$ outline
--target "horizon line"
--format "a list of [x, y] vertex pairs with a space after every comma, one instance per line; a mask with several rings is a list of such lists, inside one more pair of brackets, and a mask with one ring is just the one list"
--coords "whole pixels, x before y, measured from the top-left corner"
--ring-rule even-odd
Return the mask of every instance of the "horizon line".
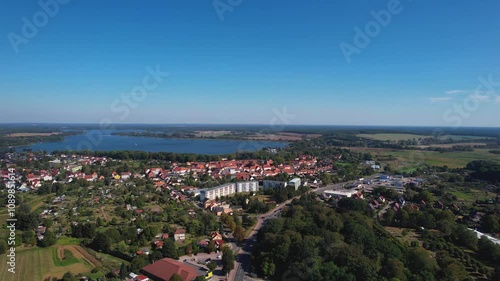
[[[314, 126], [319, 127], [319, 126], [342, 127], [405, 127], [428, 128], [445, 128], [449, 129], [472, 128], [485, 128], [500, 129], [500, 126], [495, 127], [489, 126], [459, 126], [458, 128], [453, 126], [429, 125], [359, 125], [352, 125], [330, 124], [284, 124], [279, 126], [285, 127], [292, 126]], [[134, 125], [145, 125], [168, 126], [192, 126], [196, 125], [207, 126], [273, 126], [269, 124], [251, 123], [112, 123], [106, 126], [121, 125], [121, 126]], [[5, 125], [41, 125], [39, 124], [48, 125], [85, 125], [100, 126], [100, 123], [75, 123], [53, 122], [0, 122], [0, 126]]]

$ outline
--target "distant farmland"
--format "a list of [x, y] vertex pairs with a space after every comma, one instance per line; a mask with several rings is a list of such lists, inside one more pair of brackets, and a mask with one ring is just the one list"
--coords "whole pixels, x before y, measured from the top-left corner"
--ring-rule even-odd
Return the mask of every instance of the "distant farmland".
[[427, 135], [406, 134], [394, 133], [381, 133], [377, 134], [358, 134], [357, 136], [359, 137], [376, 140], [383, 141], [398, 141], [402, 140], [421, 139], [432, 137], [433, 136]]
[[476, 149], [473, 151], [447, 152], [442, 153], [434, 151], [408, 150], [400, 150], [380, 148], [371, 148], [349, 147], [345, 147], [348, 149], [360, 152], [369, 152], [377, 159], [384, 161], [386, 159], [391, 162], [397, 162], [397, 166], [412, 166], [424, 164], [435, 166], [447, 166], [451, 168], [462, 168], [468, 163], [474, 160], [491, 160], [500, 163], [500, 155], [496, 154], [490, 153], [488, 149]]
[[[432, 135], [418, 135], [414, 134], [394, 133], [376, 133], [374, 134], [358, 134], [357, 136], [359, 137], [381, 141], [396, 141], [416, 139], [422, 139], [435, 137]], [[442, 140], [446, 140], [450, 139], [454, 141], [475, 141], [487, 139], [490, 137], [473, 136], [461, 135], [437, 135], [438, 139]]]

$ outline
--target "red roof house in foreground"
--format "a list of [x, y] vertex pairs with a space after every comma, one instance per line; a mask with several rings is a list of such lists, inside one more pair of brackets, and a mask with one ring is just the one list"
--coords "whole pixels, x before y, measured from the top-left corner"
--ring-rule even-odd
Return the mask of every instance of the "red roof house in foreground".
[[196, 267], [189, 264], [185, 263], [172, 259], [168, 258], [164, 258], [142, 268], [141, 270], [144, 275], [148, 276], [151, 280], [158, 281], [169, 281], [173, 274], [177, 274], [185, 281], [193, 281], [197, 277], [201, 275], [205, 275], [207, 273], [200, 270]]

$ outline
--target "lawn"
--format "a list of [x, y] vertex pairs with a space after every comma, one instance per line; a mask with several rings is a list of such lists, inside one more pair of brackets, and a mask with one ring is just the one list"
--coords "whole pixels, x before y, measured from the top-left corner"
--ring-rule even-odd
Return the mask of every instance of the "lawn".
[[39, 281], [44, 280], [49, 277], [56, 277], [61, 278], [63, 274], [69, 271], [75, 274], [80, 273], [85, 273], [91, 270], [91, 267], [87, 264], [73, 256], [68, 259], [71, 263], [59, 261], [58, 264], [63, 266], [57, 266], [55, 260], [59, 259], [57, 255], [58, 247], [56, 246], [45, 248], [39, 248], [19, 249], [16, 253], [16, 264], [15, 273], [7, 272], [8, 266], [6, 266], [7, 256], [2, 254], [0, 257], [0, 264], [3, 264], [0, 268], [0, 280], [5, 281]]
[[467, 201], [474, 201], [475, 199], [472, 193], [463, 191], [450, 191], [451, 194], [456, 196], [458, 200]]
[[62, 237], [57, 240], [56, 244], [59, 245], [65, 246], [66, 245], [79, 245], [81, 243], [81, 239], [77, 238], [67, 237]]

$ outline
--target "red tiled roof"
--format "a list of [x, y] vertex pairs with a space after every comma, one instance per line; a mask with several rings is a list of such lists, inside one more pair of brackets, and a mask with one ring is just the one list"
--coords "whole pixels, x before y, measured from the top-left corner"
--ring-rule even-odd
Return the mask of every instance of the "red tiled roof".
[[185, 230], [183, 229], [178, 229], [173, 233], [176, 234], [185, 234]]
[[168, 258], [164, 258], [142, 268], [141, 271], [147, 276], [151, 278], [160, 280], [169, 281], [172, 275], [176, 273], [185, 281], [192, 281], [198, 276], [203, 275], [196, 268], [188, 264], [177, 261], [173, 259]]

